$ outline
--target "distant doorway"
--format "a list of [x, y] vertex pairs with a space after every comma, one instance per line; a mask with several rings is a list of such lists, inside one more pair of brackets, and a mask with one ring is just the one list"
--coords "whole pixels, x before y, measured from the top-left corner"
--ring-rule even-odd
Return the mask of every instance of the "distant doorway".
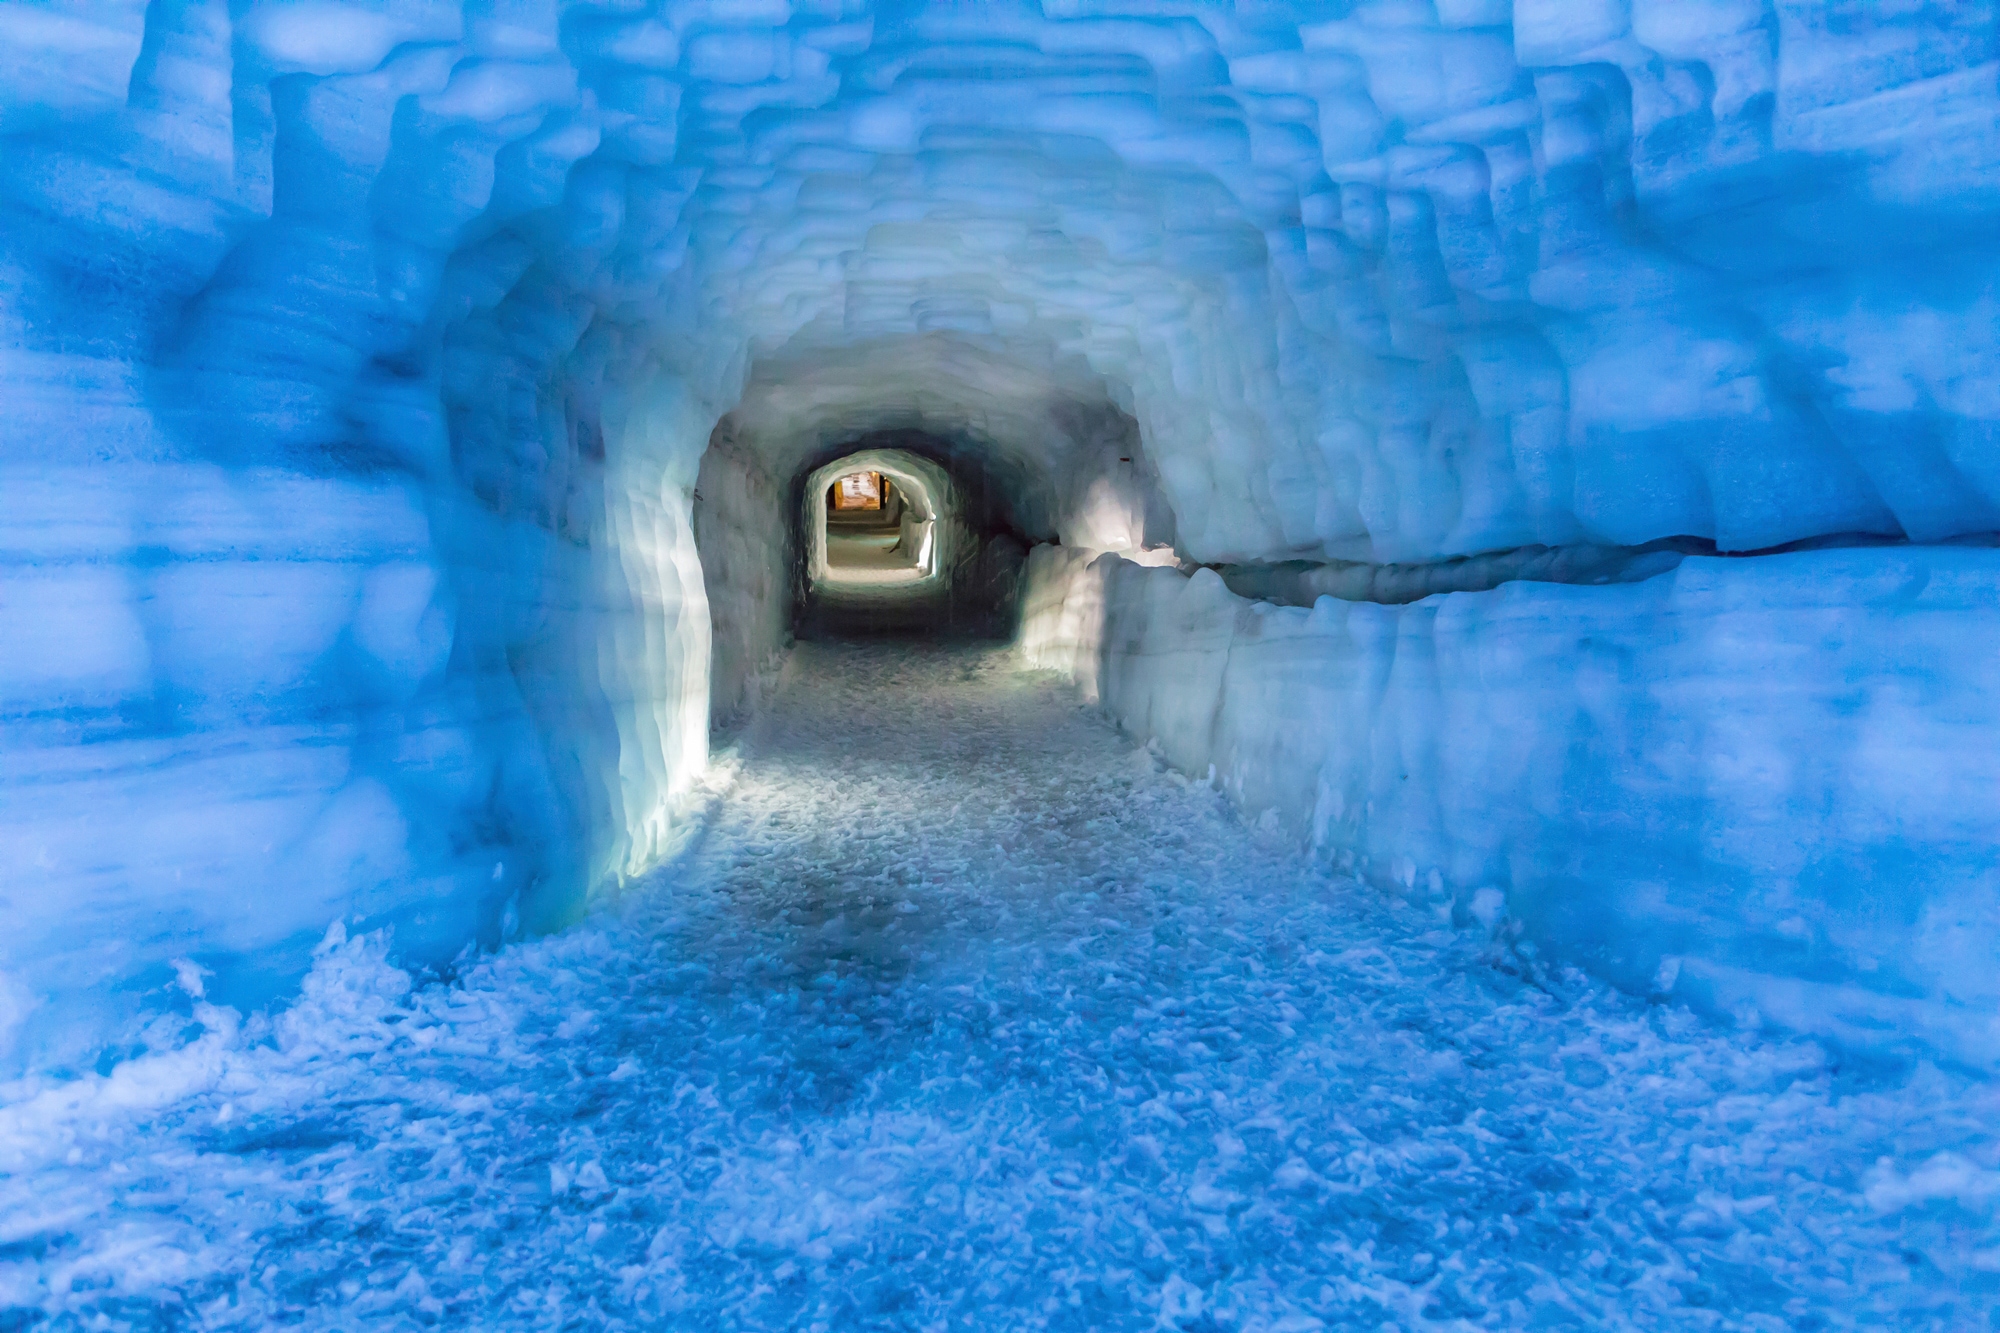
[[885, 634], [1004, 635], [1011, 632], [1026, 547], [1009, 523], [1002, 484], [971, 461], [972, 489], [932, 453], [950, 452], [930, 437], [890, 435], [888, 441], [907, 439], [925, 447], [920, 451], [888, 443], [834, 452], [795, 478], [792, 504], [799, 523], [793, 628], [801, 639]]
[[933, 525], [927, 517], [916, 515], [902, 487], [882, 471], [866, 470], [845, 473], [835, 478], [825, 491], [826, 581], [853, 586], [881, 587], [920, 582], [931, 573], [928, 557]]
[[834, 512], [878, 511], [883, 510], [889, 484], [881, 472], [866, 471], [851, 473], [838, 478], [827, 494]]

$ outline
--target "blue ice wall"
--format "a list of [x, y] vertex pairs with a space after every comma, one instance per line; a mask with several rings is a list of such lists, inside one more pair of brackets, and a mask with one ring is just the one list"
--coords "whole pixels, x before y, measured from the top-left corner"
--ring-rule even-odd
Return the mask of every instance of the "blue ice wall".
[[1988, 796], [2000, 783], [2000, 700], [1982, 685], [2000, 648], [2000, 551], [1944, 547], [1816, 550], [1748, 559], [1695, 558], [1644, 582], [1579, 587], [1527, 580], [1395, 606], [1322, 597], [1310, 610], [1239, 598], [1210, 570], [1191, 576], [1077, 548], [1043, 546], [1031, 555], [1024, 648], [1031, 663], [1064, 672], [1177, 768], [1216, 782], [1255, 824], [1308, 841], [1331, 861], [1542, 961], [1582, 965], [1638, 993], [1674, 998], [1740, 1024], [1807, 1032], [1871, 1054], [1944, 1056], [1978, 1068], [2000, 1066], [2000, 990], [1991, 961], [2000, 938], [2000, 805]]
[[[212, 969], [220, 996], [272, 994], [336, 916], [392, 924], [413, 958], [549, 921], [671, 848], [703, 752], [710, 624], [691, 522], [702, 450], [723, 422], [755, 474], [777, 477], [830, 440], [907, 427], [959, 438], [1047, 492], [1052, 525], [1073, 544], [1132, 545], [1161, 500], [1190, 559], [1423, 561], [1529, 545], [1703, 537], [1730, 551], [1860, 534], [1936, 544], [2000, 528], [1995, 268], [2000, 149], [1992, 6], [1549, 0], [1162, 6], [1141, 0], [873, 5], [845, 0], [435, 4], [330, 0], [17, 0], [0, 8], [0, 746], [0, 1043], [7, 1063], [65, 1067], [138, 1042], [180, 956]], [[1975, 683], [1939, 682], [1942, 709]]]

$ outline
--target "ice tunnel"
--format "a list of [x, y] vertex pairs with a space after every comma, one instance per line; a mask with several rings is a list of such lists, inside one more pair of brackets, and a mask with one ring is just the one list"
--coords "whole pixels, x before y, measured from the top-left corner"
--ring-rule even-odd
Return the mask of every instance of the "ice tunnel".
[[[1861, 1043], [1921, 1041], [1978, 1064], [2000, 1059], [1992, 690], [1996, 507], [1994, 23], [1986, 5], [1869, 15], [1815, 4], [1047, 4], [81, 4], [6, 9], [8, 844], [4, 1032], [13, 1067], [88, 1066], [187, 957], [246, 999], [281, 992], [333, 919], [393, 927], [412, 958], [553, 925], [669, 851], [709, 736], [787, 635], [825, 532], [799, 523], [800, 485], [865, 447], [933, 513], [936, 571], [1011, 597], [1030, 659], [1071, 674], [1133, 733], [1350, 868], [1449, 904], [1492, 890], [1535, 937], [1609, 974]], [[1035, 548], [1018, 577], [992, 535]]]
[[[1866, 1050], [1919, 1050], [1981, 1070], [2000, 1062], [2000, 552], [2000, 116], [1993, 7], [1746, 0], [1359, 0], [1324, 3], [402, 0], [30, 0], [0, 5], [0, 432], [0, 744], [0, 1066], [63, 1075], [142, 1049], [192, 967], [211, 1001], [248, 1010], [289, 995], [327, 932], [387, 929], [413, 966], [560, 926], [682, 845], [715, 727], [754, 709], [760, 676], [799, 632], [935, 623], [937, 595], [1057, 672], [1177, 768], [1223, 787], [1248, 820], [1452, 919], [1506, 919], [1526, 942], [1621, 985]], [[845, 469], [889, 477], [920, 578], [844, 594], [828, 581], [825, 490]]]

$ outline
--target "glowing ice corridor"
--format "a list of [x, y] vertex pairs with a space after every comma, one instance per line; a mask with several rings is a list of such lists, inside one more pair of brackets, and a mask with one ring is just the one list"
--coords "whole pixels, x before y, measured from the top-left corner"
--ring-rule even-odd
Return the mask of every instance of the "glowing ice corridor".
[[0, 0], [0, 1329], [1489, 1330], [2000, 1328], [2000, 148], [2000, 12], [1967, 0]]

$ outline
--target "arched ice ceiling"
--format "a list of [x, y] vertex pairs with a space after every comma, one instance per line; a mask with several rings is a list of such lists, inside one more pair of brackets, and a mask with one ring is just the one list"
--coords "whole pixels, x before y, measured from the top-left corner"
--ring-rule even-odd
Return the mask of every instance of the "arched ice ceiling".
[[[179, 368], [210, 366], [227, 343], [240, 402], [189, 392], [190, 437], [228, 410], [278, 436], [342, 400], [388, 454], [435, 455], [436, 423], [412, 422], [396, 375], [422, 372], [427, 344], [488, 318], [491, 329], [459, 340], [509, 375], [443, 372], [447, 404], [562, 371], [615, 385], [673, 378], [712, 422], [776, 372], [821, 379], [858, 348], [923, 337], [962, 341], [1005, 371], [907, 386], [939, 418], [985, 419], [1017, 451], [1047, 447], [1021, 433], [1052, 398], [1115, 404], [1136, 418], [1189, 552], [1202, 560], [1324, 555], [1408, 561], [1538, 542], [1708, 536], [1739, 550], [1843, 531], [1935, 538], [2000, 526], [1995, 256], [1976, 239], [1995, 218], [2000, 161], [1993, 26], [1980, 5], [1909, 7], [1851, 26], [1839, 7], [1782, 0], [1320, 0], [1227, 5], [1157, 0], [870, 4], [852, 0], [558, 3], [153, 3], [137, 47], [128, 10], [77, 3], [54, 11], [69, 50], [131, 63], [130, 99], [156, 144], [236, 211], [221, 222], [180, 221], [191, 234], [242, 237], [181, 321]], [[116, 79], [82, 79], [80, 58], [15, 88], [21, 104], [59, 96], [73, 116], [122, 91]], [[517, 467], [539, 467], [515, 420], [490, 427]], [[305, 302], [315, 314], [260, 342], [246, 335]], [[864, 411], [845, 390], [813, 410]]]

